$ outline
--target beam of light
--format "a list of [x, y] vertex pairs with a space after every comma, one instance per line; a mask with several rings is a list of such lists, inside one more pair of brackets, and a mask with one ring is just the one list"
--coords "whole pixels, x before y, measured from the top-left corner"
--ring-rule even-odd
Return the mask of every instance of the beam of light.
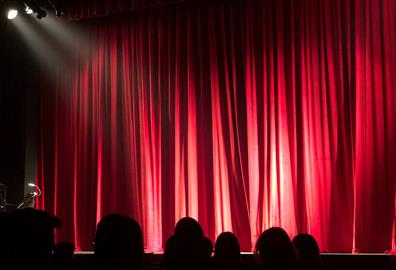
[[61, 62], [60, 54], [61, 55], [59, 48], [54, 45], [49, 38], [44, 35], [41, 30], [39, 24], [35, 25], [33, 22], [38, 20], [32, 17], [18, 16], [13, 22], [17, 30], [25, 42], [38, 63], [44, 70], [48, 74], [50, 78], [55, 79], [56, 73], [56, 65]]
[[48, 14], [45, 20], [40, 22], [43, 28], [64, 51], [68, 56], [77, 56], [83, 59], [89, 59], [90, 53], [88, 38], [88, 34], [81, 30], [77, 26], [74, 22], [64, 20], [51, 14]]
[[11, 20], [15, 19], [18, 15], [18, 11], [14, 9], [10, 9], [7, 14], [7, 18], [10, 20]]

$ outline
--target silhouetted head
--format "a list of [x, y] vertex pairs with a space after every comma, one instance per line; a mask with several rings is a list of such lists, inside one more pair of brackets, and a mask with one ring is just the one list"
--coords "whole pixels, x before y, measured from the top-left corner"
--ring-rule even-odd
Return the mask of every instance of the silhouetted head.
[[65, 269], [71, 269], [73, 268], [74, 260], [74, 252], [75, 248], [73, 244], [65, 241], [61, 241], [63, 242], [60, 242], [55, 245], [52, 257], [52, 269], [62, 270]]
[[211, 257], [213, 246], [210, 240], [203, 235], [203, 230], [197, 221], [188, 217], [180, 219], [176, 226], [173, 234], [167, 241], [165, 248], [162, 264], [163, 267], [170, 269], [182, 269], [191, 268], [195, 269], [204, 267], [207, 264]]
[[60, 260], [60, 261], [71, 260], [73, 259], [74, 253], [75, 248], [73, 244], [66, 241], [64, 241], [57, 243], [54, 248], [53, 257]]
[[9, 239], [8, 243], [9, 257], [8, 259], [13, 263], [19, 267], [39, 268], [40, 266], [44, 268], [49, 264], [54, 246], [54, 229], [61, 226], [61, 224], [59, 219], [49, 215], [47, 212], [42, 211], [31, 208], [24, 209], [18, 209], [9, 214], [8, 221], [7, 231]]
[[320, 251], [319, 246], [316, 241], [314, 237], [310, 234], [302, 233], [294, 237], [292, 242], [294, 246], [299, 254], [301, 261], [302, 267], [305, 269], [323, 269], [323, 264], [320, 255]]
[[178, 221], [175, 227], [174, 234], [177, 238], [190, 238], [201, 237], [203, 236], [203, 232], [202, 228], [198, 222], [194, 219], [190, 217], [184, 217]]
[[225, 262], [232, 263], [240, 260], [240, 247], [239, 242], [237, 238], [233, 233], [229, 232], [222, 232], [217, 238], [215, 245], [215, 253], [214, 257], [216, 261], [220, 261]]
[[262, 264], [263, 264], [266, 269], [293, 269], [296, 265], [297, 261], [295, 252], [289, 237], [285, 231], [281, 228], [277, 227], [273, 227], [268, 229], [261, 234], [256, 243], [256, 253], [258, 254]]
[[[0, 262], [4, 262], [7, 256], [6, 257], [7, 245], [7, 238], [6, 240], [7, 235], [4, 235], [2, 238], [2, 244], [0, 244]], [[7, 224], [8, 217], [6, 213], [0, 211], [0, 232], [6, 232], [8, 228], [6, 226], [6, 222]]]
[[313, 257], [320, 256], [320, 252], [319, 247], [315, 239], [312, 235], [304, 233], [302, 233], [294, 237], [292, 242], [295, 247], [299, 253], [300, 257], [304, 258], [307, 257]]
[[106, 216], [98, 223], [94, 245], [95, 257], [99, 268], [108, 269], [141, 269], [143, 265], [143, 255], [144, 251], [142, 231], [139, 224], [135, 220], [118, 214], [111, 214]]
[[212, 241], [208, 238], [204, 236], [203, 236], [200, 241], [200, 247], [199, 254], [200, 260], [205, 263], [209, 262], [210, 258], [211, 259], [213, 251], [213, 246]]

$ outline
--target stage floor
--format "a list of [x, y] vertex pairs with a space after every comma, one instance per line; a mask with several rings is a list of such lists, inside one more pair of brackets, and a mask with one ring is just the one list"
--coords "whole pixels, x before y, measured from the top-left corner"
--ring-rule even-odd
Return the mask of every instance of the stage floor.
[[[358, 253], [354, 254], [350, 253], [321, 253], [322, 257], [327, 270], [349, 270], [353, 269], [366, 270], [396, 270], [396, 255], [390, 255], [382, 253]], [[160, 263], [162, 259], [163, 253], [145, 253], [145, 262], [148, 270], [149, 269], [155, 270], [160, 268]], [[85, 264], [90, 264], [93, 260], [93, 251], [80, 251], [75, 253], [77, 260]], [[254, 263], [255, 257], [253, 253], [249, 252], [241, 252], [241, 260], [248, 264]]]

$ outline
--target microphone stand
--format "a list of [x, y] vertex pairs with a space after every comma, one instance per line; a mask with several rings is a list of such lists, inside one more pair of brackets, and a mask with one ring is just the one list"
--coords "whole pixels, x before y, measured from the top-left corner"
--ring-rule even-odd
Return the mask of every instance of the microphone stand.
[[21, 209], [26, 208], [32, 205], [34, 201], [35, 198], [41, 195], [42, 192], [41, 192], [40, 188], [36, 185], [32, 183], [29, 183], [28, 186], [33, 187], [34, 187], [37, 189], [37, 193], [36, 191], [26, 194], [24, 198], [17, 208], [17, 209]]
[[31, 193], [26, 194], [24, 198], [20, 204], [18, 205], [17, 209], [23, 209], [28, 207], [32, 205], [34, 201], [34, 199], [39, 195], [35, 192], [31, 192]]

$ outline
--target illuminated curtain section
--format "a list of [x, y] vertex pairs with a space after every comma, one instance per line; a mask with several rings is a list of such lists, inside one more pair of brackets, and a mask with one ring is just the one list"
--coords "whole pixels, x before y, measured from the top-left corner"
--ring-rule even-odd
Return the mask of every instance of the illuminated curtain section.
[[79, 249], [89, 250], [97, 221], [108, 213], [117, 212], [136, 218], [142, 226], [147, 250], [156, 251], [161, 250], [179, 218], [186, 216], [197, 218], [212, 241], [221, 231], [233, 231], [239, 237], [243, 251], [251, 250], [260, 232], [272, 226], [282, 226], [292, 236], [300, 232], [308, 232], [315, 235], [323, 251], [347, 251], [382, 252], [395, 247], [396, 119], [396, 89], [393, 81], [396, 75], [396, 0], [336, 1], [315, 0], [283, 1], [232, 1], [228, 3], [184, 4], [136, 12], [129, 17], [89, 20], [74, 23], [86, 29], [86, 41], [76, 40], [76, 45], [90, 50], [80, 50], [63, 65], [55, 66], [56, 80], [42, 85], [40, 144], [37, 182], [44, 188], [37, 206], [61, 217], [64, 227], [58, 232], [57, 239], [73, 241]]
[[[372, 248], [378, 249], [385, 244], [385, 237], [375, 240], [374, 234], [363, 236], [368, 230], [392, 237], [392, 228], [384, 225], [395, 219], [395, 174], [396, 124], [394, 116], [395, 112], [394, 102], [396, 101], [395, 86], [393, 80], [395, 69], [393, 64], [396, 60], [396, 51], [391, 47], [395, 45], [395, 25], [394, 21], [395, 1], [390, 1], [357, 2], [357, 18], [356, 29], [359, 34], [357, 38], [356, 59], [356, 136], [356, 204], [355, 222], [356, 226], [355, 241], [356, 247], [365, 250]], [[385, 208], [392, 205], [393, 211], [383, 215], [378, 209]], [[380, 24], [372, 24], [362, 19], [366, 17], [374, 21], [379, 20]], [[385, 222], [377, 222], [381, 219]], [[392, 240], [395, 241], [395, 233]]]

